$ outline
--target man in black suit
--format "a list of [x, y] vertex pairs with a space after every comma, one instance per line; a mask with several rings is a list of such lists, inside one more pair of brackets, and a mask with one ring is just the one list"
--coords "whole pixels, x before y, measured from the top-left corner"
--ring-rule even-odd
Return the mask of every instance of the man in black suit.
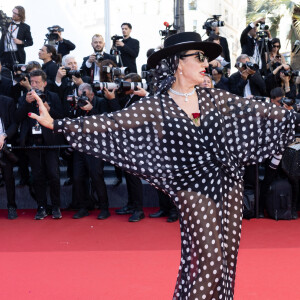
[[[89, 179], [91, 179], [91, 185], [97, 196], [100, 208], [100, 212], [97, 218], [101, 220], [107, 219], [110, 215], [108, 198], [106, 185], [104, 179], [104, 161], [100, 158], [95, 157], [78, 151], [74, 151], [73, 160], [73, 187], [72, 194], [73, 202], [77, 204], [80, 208], [78, 212], [74, 214], [73, 219], [79, 219], [89, 215], [89, 208], [93, 208], [93, 204], [90, 197], [89, 188]], [[87, 83], [82, 83], [78, 89], [78, 96], [83, 98], [79, 101], [85, 101], [85, 105], [78, 106], [73, 117], [88, 116], [105, 113], [110, 111], [108, 100], [101, 98], [95, 96], [92, 87]]]
[[119, 40], [116, 41], [116, 45], [117, 49], [121, 52], [121, 57], [123, 65], [129, 69], [129, 73], [137, 73], [136, 58], [138, 57], [139, 51], [139, 41], [135, 39], [131, 38], [130, 34], [132, 30], [132, 25], [129, 23], [124, 23], [121, 25], [123, 37], [123, 41]]
[[54, 25], [51, 27], [53, 30], [52, 34], [57, 34], [57, 39], [53, 42], [55, 42], [55, 47], [57, 51], [58, 54], [61, 54], [62, 57], [69, 54], [70, 52], [71, 51], [75, 49], [76, 47], [72, 42], [62, 37], [62, 33], [64, 30], [63, 28], [58, 25]]
[[[16, 122], [21, 123], [20, 134], [20, 145], [23, 146], [44, 146], [57, 145], [60, 141], [60, 137], [56, 135], [50, 130], [44, 127], [40, 127], [37, 123], [27, 116], [32, 112], [39, 114], [34, 95], [34, 93], [38, 90], [44, 93], [42, 97], [45, 105], [52, 118], [59, 119], [63, 117], [62, 107], [58, 95], [49, 91], [44, 91], [47, 84], [46, 74], [41, 70], [35, 70], [30, 73], [30, 78], [32, 90], [23, 95], [19, 100], [19, 106], [15, 114]], [[39, 220], [44, 219], [47, 215], [46, 209], [47, 201], [47, 182], [50, 188], [50, 196], [52, 204], [52, 218], [57, 219], [61, 219], [60, 204], [60, 188], [59, 165], [59, 153], [58, 149], [37, 150], [28, 150], [29, 162], [32, 171], [33, 181], [33, 185], [35, 192], [38, 209], [34, 219]]]
[[13, 65], [17, 62], [21, 64], [24, 64], [26, 60], [26, 55], [24, 49], [25, 47], [32, 46], [33, 42], [29, 25], [25, 24], [25, 9], [21, 6], [16, 6], [13, 10], [13, 15], [12, 17], [13, 21], [8, 27], [7, 31], [2, 31], [2, 34], [0, 42], [0, 58], [1, 62], [11, 69]]
[[8, 219], [13, 219], [17, 218], [17, 214], [16, 210], [17, 206], [15, 200], [15, 181], [13, 173], [13, 162], [7, 154], [7, 152], [2, 150], [3, 146], [7, 143], [11, 144], [14, 137], [17, 131], [17, 125], [14, 120], [15, 106], [14, 100], [11, 98], [6, 96], [0, 95], [0, 158], [0, 168], [2, 172], [6, 188], [7, 198], [8, 215]]
[[[260, 70], [264, 70], [266, 65], [266, 60], [265, 53], [266, 51], [265, 46], [262, 39], [258, 39], [257, 32], [257, 26], [265, 22], [265, 18], [261, 18], [249, 24], [243, 31], [240, 38], [240, 42], [242, 50], [241, 54], [246, 54], [251, 57], [253, 58], [254, 62], [258, 64]], [[269, 30], [264, 30], [265, 34], [270, 42], [272, 38]], [[271, 46], [271, 45], [269, 41], [269, 50]]]
[[94, 50], [94, 53], [89, 56], [85, 57], [84, 56], [83, 62], [81, 68], [83, 72], [83, 76], [89, 76], [91, 80], [90, 82], [97, 82], [101, 81], [100, 74], [100, 70], [99, 63], [103, 60], [109, 59], [115, 61], [113, 62], [117, 62], [114, 56], [104, 52], [104, 48], [105, 44], [104, 38], [99, 34], [95, 34], [92, 38], [92, 42], [91, 44]]
[[266, 87], [265, 82], [261, 76], [259, 71], [249, 67], [248, 68], [246, 64], [250, 62], [250, 58], [247, 54], [242, 54], [237, 58], [236, 65], [238, 71], [230, 76], [229, 81], [229, 88], [230, 92], [243, 97], [260, 96], [266, 96]]

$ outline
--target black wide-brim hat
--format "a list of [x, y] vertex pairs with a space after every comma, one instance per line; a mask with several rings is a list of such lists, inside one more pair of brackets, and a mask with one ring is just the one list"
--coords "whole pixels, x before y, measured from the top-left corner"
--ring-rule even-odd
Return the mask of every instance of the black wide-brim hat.
[[194, 32], [183, 32], [176, 34], [172, 35], [165, 39], [164, 44], [164, 48], [158, 51], [153, 53], [148, 59], [147, 63], [148, 67], [153, 68], [163, 59], [183, 51], [192, 50], [199, 50], [203, 51], [205, 56], [207, 56], [210, 61], [218, 57], [222, 52], [222, 47], [218, 44], [211, 42], [202, 42], [201, 37], [198, 33]]

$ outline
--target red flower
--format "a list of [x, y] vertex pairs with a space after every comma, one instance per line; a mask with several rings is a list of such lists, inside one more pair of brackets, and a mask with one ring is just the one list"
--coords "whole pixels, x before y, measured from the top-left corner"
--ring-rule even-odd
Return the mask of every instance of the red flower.
[[200, 113], [192, 113], [192, 117], [195, 119], [201, 118], [200, 117]]

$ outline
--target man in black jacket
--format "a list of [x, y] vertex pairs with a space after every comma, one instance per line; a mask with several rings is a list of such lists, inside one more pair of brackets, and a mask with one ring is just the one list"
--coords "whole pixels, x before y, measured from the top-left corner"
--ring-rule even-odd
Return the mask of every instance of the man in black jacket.
[[57, 34], [57, 39], [53, 42], [55, 42], [55, 47], [57, 51], [58, 54], [61, 54], [62, 57], [69, 54], [70, 52], [71, 51], [75, 49], [76, 47], [72, 42], [62, 37], [62, 33], [64, 30], [63, 28], [58, 25], [54, 25], [51, 27], [53, 30], [52, 34]]
[[136, 58], [138, 57], [139, 51], [139, 41], [135, 39], [131, 38], [130, 34], [132, 30], [132, 25], [129, 23], [124, 23], [121, 25], [123, 37], [123, 40], [117, 40], [116, 43], [117, 48], [121, 53], [121, 57], [123, 65], [124, 66], [128, 68], [130, 73], [137, 73]]
[[2, 34], [0, 42], [0, 58], [1, 62], [11, 69], [13, 65], [17, 62], [21, 64], [24, 64], [26, 60], [26, 55], [24, 49], [25, 47], [32, 46], [33, 42], [30, 29], [30, 26], [25, 23], [25, 9], [21, 6], [16, 6], [13, 10], [13, 15], [12, 17], [13, 21], [8, 27], [7, 31], [2, 31]]
[[13, 173], [13, 168], [14, 164], [9, 155], [7, 155], [7, 151], [3, 151], [2, 148], [5, 147], [5, 143], [11, 143], [17, 131], [17, 125], [14, 120], [15, 104], [12, 98], [0, 95], [0, 168], [2, 172], [6, 188], [7, 198], [8, 215], [8, 219], [13, 219], [17, 218], [17, 214], [16, 210], [17, 206], [15, 200], [15, 181]]
[[229, 81], [229, 86], [230, 92], [243, 97], [260, 96], [266, 96], [266, 87], [265, 82], [260, 74], [258, 70], [253, 69], [253, 67], [247, 67], [247, 63], [250, 63], [250, 59], [248, 55], [242, 54], [237, 58], [236, 65], [238, 71], [230, 76]]
[[[47, 83], [46, 74], [41, 70], [35, 70], [30, 73], [31, 86], [33, 90], [19, 98], [19, 106], [15, 114], [16, 121], [21, 123], [20, 134], [20, 142], [21, 146], [46, 146], [57, 145], [60, 141], [60, 137], [47, 128], [39, 126], [37, 122], [33, 121], [28, 116], [32, 112], [39, 113], [33, 94], [38, 90], [44, 94], [42, 97], [49, 113], [55, 119], [59, 119], [63, 117], [62, 107], [58, 95], [54, 93], [45, 90]], [[47, 201], [47, 182], [50, 188], [50, 194], [52, 205], [52, 218], [57, 219], [61, 219], [60, 204], [60, 187], [59, 164], [59, 151], [56, 149], [28, 149], [29, 163], [31, 167], [33, 179], [33, 185], [36, 196], [36, 200], [38, 204], [38, 209], [34, 219], [39, 220], [44, 219], [47, 215], [46, 209]]]
[[[103, 171], [104, 167], [104, 161], [101, 159], [78, 151], [74, 151], [73, 160], [73, 191], [72, 189], [73, 197], [73, 202], [77, 204], [80, 208], [78, 212], [74, 214], [73, 219], [79, 219], [89, 215], [89, 208], [93, 208], [93, 204], [90, 198], [89, 191], [89, 179], [91, 179], [92, 188], [96, 193], [99, 202], [100, 210], [98, 217], [98, 219], [102, 220], [106, 219], [110, 216], [108, 198], [106, 185], [104, 179], [104, 175]], [[101, 98], [95, 96], [91, 85], [84, 83], [78, 87], [78, 106], [76, 109], [76, 115], [72, 117], [89, 116], [104, 113], [110, 111], [108, 100]], [[79, 100], [81, 103], [79, 106]]]
[[109, 59], [115, 61], [113, 62], [117, 62], [114, 56], [104, 52], [104, 48], [105, 44], [104, 38], [99, 34], [95, 34], [92, 38], [92, 42], [91, 44], [94, 50], [94, 51], [90, 56], [84, 57], [83, 62], [81, 68], [83, 72], [83, 76], [89, 76], [91, 80], [89, 81], [92, 82], [97, 82], [101, 81], [100, 74], [100, 70], [99, 63], [103, 60]]
[[[265, 69], [266, 63], [266, 59], [265, 54], [266, 50], [265, 45], [263, 39], [258, 39], [257, 32], [257, 26], [265, 22], [265, 18], [260, 18], [254, 22], [250, 23], [243, 31], [240, 38], [240, 42], [242, 50], [241, 54], [246, 54], [251, 57], [253, 58], [254, 62], [258, 64], [259, 65], [259, 69], [263, 71]], [[268, 36], [266, 40], [271, 41], [272, 38], [269, 30], [264, 30], [265, 35]], [[271, 46], [270, 42], [268, 42], [268, 46], [270, 47]]]

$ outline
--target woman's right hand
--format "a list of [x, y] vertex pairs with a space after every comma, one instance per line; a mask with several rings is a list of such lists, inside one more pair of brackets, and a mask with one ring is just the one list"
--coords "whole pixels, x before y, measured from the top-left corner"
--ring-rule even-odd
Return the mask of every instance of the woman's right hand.
[[54, 123], [53, 125], [54, 120], [53, 119], [48, 112], [48, 111], [40, 97], [37, 95], [35, 91], [32, 91], [31, 94], [35, 99], [39, 108], [39, 115], [38, 115], [34, 113], [28, 113], [28, 116], [33, 119], [37, 120], [41, 125], [47, 128], [52, 129], [54, 128]]

